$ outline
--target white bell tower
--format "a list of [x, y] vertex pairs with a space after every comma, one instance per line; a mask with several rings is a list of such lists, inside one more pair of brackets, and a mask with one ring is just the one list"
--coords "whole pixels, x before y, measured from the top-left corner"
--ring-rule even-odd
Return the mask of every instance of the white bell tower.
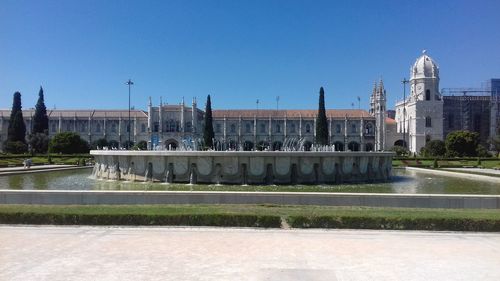
[[410, 87], [410, 95], [406, 102], [406, 108], [407, 112], [406, 116], [408, 127], [408, 149], [414, 153], [419, 153], [421, 148], [429, 141], [434, 139], [443, 140], [443, 101], [439, 89], [439, 68], [432, 58], [428, 56], [424, 50], [422, 55], [416, 61], [411, 70], [411, 77], [409, 81]]

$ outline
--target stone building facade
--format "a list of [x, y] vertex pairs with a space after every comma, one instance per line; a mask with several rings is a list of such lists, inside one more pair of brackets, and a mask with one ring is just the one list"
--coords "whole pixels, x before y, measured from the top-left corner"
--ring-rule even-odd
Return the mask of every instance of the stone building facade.
[[[150, 148], [167, 149], [175, 149], [183, 140], [201, 139], [203, 132], [204, 111], [198, 108], [194, 98], [190, 107], [186, 106], [184, 101], [176, 105], [164, 104], [161, 100], [158, 106], [153, 106], [150, 98], [147, 111], [137, 110], [131, 110], [130, 126], [128, 120], [128, 110], [49, 110], [49, 137], [61, 132], [76, 132], [89, 143], [102, 138], [116, 141], [122, 145], [128, 140], [130, 128], [130, 139], [135, 143], [142, 141], [148, 141]], [[303, 139], [307, 148], [314, 142], [317, 110], [213, 110], [213, 123], [215, 135], [215, 141], [225, 143], [228, 149], [241, 149], [245, 150], [260, 149], [278, 149], [287, 138]], [[328, 122], [330, 144], [335, 145], [335, 150], [370, 151], [375, 150], [376, 118], [366, 111], [362, 110], [340, 110], [330, 109], [326, 111]], [[0, 110], [0, 144], [7, 140], [7, 132], [10, 110]], [[28, 136], [31, 132], [34, 109], [23, 110]]]
[[[128, 139], [130, 128], [130, 137], [131, 141], [136, 142], [143, 140], [147, 140], [149, 135], [148, 130], [147, 113], [140, 110], [130, 110], [130, 127], [129, 120], [128, 110], [97, 110], [87, 109], [85, 110], [48, 110], [47, 112], [49, 119], [49, 137], [61, 132], [77, 132], [82, 138], [90, 143], [98, 139], [114, 140], [121, 144], [125, 143]], [[7, 139], [7, 135], [10, 112], [10, 110], [0, 110], [0, 143], [3, 147], [3, 142]], [[33, 123], [34, 109], [23, 109], [23, 115], [26, 126], [26, 135], [31, 134]]]

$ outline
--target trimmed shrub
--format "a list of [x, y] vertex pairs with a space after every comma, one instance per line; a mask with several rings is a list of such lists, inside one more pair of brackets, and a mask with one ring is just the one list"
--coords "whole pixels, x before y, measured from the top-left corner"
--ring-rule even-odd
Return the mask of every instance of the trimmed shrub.
[[426, 156], [437, 157], [441, 157], [445, 155], [446, 153], [446, 149], [445, 142], [441, 140], [432, 140], [428, 142], [427, 142], [424, 149], [424, 154], [422, 154]]
[[403, 156], [408, 154], [408, 151], [402, 146], [393, 146], [391, 149], [391, 151], [395, 152], [397, 156]]
[[109, 146], [109, 142], [104, 138], [101, 138], [97, 140], [92, 142], [91, 147], [91, 149], [97, 149], [98, 146], [101, 150], [104, 146], [105, 147]]
[[189, 214], [167, 215], [126, 214], [83, 214], [61, 213], [43, 213], [21, 212], [16, 212], [12, 213], [0, 213], [0, 223], [7, 224], [44, 224], [67, 225], [175, 225], [198, 226], [218, 226], [241, 227], [270, 227], [279, 228], [281, 224], [280, 216], [262, 215], [232, 214]]
[[28, 136], [28, 142], [31, 146], [32, 152], [40, 154], [47, 153], [48, 148], [49, 144], [49, 138], [46, 134], [42, 133], [36, 133]]
[[452, 157], [462, 157], [466, 156], [472, 157], [477, 155], [476, 149], [479, 143], [479, 134], [475, 132], [465, 131], [453, 131], [446, 136], [445, 144], [446, 148], [447, 154]]
[[304, 216], [290, 216], [287, 220], [290, 226], [297, 228], [341, 228], [364, 229], [381, 229], [404, 230], [436, 230], [441, 231], [445, 230], [452, 231], [500, 231], [500, 220], [484, 219], [456, 218], [400, 218], [396, 217], [392, 218], [381, 217], [327, 216], [314, 216], [310, 217]]
[[4, 144], [4, 150], [10, 153], [17, 154], [22, 154], [27, 152], [28, 148], [26, 144], [20, 141], [6, 141]]
[[77, 134], [73, 132], [63, 132], [55, 135], [51, 140], [49, 144], [49, 148], [50, 152], [55, 153], [69, 154], [84, 153], [89, 153], [89, 148], [88, 143], [84, 140]]

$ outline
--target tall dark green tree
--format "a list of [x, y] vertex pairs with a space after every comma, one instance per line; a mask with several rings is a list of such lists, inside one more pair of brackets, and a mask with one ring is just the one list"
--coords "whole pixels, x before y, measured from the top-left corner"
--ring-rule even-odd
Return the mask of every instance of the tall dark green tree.
[[22, 111], [21, 96], [20, 92], [15, 92], [13, 98], [13, 103], [8, 130], [8, 136], [7, 140], [10, 142], [21, 142], [25, 144], [26, 142], [25, 136], [26, 132], [26, 128], [23, 117]]
[[33, 118], [33, 133], [42, 133], [47, 134], [48, 132], [48, 119], [46, 107], [44, 101], [44, 96], [43, 89], [41, 86], [39, 92], [39, 97], [37, 103], [35, 107], [35, 112]]
[[4, 143], [4, 151], [11, 153], [18, 154], [26, 152], [27, 150], [26, 137], [25, 139], [26, 128], [22, 114], [21, 95], [19, 92], [15, 92], [14, 94], [12, 110], [11, 113], [8, 128], [7, 139]]
[[212, 115], [211, 102], [211, 98], [209, 94], [207, 97], [205, 112], [204, 124], [204, 128], [203, 137], [205, 146], [211, 148], [213, 147], [214, 132], [213, 125]]
[[316, 121], [316, 144], [323, 145], [327, 145], [328, 143], [328, 129], [326, 113], [325, 107], [324, 96], [324, 91], [323, 87], [320, 88], [319, 97], [319, 104], [318, 113]]

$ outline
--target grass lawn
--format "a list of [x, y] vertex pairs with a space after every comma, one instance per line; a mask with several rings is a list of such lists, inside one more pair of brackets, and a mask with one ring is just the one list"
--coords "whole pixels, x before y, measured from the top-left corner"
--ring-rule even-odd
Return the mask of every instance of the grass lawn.
[[499, 210], [475, 209], [424, 209], [390, 208], [346, 207], [260, 205], [123, 205], [115, 206], [109, 205], [87, 206], [19, 205], [1, 205], [0, 210], [0, 223], [62, 224], [129, 225], [197, 225], [283, 227], [283, 222], [295, 227], [392, 229], [456, 230], [491, 231], [500, 231], [500, 214]]
[[[23, 166], [23, 161], [28, 158], [32, 159], [33, 165], [41, 165], [50, 164], [46, 155], [34, 156], [32, 157], [28, 155], [2, 155], [0, 158], [0, 167], [19, 166]], [[87, 160], [92, 157], [88, 155], [51, 155], [51, 160], [52, 164], [77, 165], [78, 161], [83, 158]]]

